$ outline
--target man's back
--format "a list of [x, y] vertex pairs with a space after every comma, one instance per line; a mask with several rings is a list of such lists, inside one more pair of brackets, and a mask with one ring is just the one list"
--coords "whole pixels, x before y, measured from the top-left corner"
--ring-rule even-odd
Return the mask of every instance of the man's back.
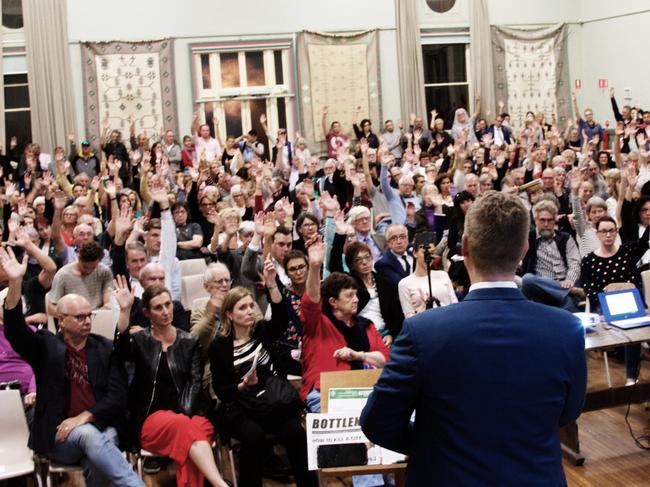
[[[500, 485], [564, 485], [558, 429], [578, 416], [582, 408], [586, 383], [584, 335], [581, 325], [566, 312], [527, 301], [518, 290], [500, 288], [475, 290], [461, 303], [423, 313], [405, 321], [403, 330], [391, 352], [391, 357], [362, 415], [362, 425], [369, 438], [383, 446], [410, 454], [408, 485]], [[416, 422], [410, 429], [406, 426], [412, 410], [416, 409]]]

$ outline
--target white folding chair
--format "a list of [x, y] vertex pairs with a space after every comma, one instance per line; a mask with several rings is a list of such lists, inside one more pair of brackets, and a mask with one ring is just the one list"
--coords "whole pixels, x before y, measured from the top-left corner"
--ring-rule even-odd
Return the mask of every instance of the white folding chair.
[[101, 309], [94, 311], [94, 314], [91, 329], [92, 333], [102, 336], [111, 340], [115, 339], [114, 338], [116, 325], [118, 317], [115, 314], [112, 309]]
[[205, 259], [199, 258], [201, 259], [196, 259], [180, 260], [179, 263], [181, 277], [203, 274], [207, 268], [207, 263], [206, 265]]
[[[19, 390], [0, 390], [0, 428], [0, 460], [1, 464], [0, 473], [0, 480], [3, 480], [35, 473], [35, 468], [32, 451], [28, 447], [29, 432], [26, 421], [21, 397]], [[41, 486], [40, 476], [36, 474], [37, 485]]]
[[203, 274], [199, 275], [195, 275], [182, 277], [181, 282], [181, 302], [184, 308], [188, 310], [192, 307], [194, 300], [203, 297], [209, 297], [209, 293], [205, 289], [203, 285]]

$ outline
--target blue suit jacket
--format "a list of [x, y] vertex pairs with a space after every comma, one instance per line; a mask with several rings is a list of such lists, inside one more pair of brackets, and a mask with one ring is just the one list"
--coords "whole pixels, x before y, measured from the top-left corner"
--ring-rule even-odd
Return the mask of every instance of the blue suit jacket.
[[[528, 301], [517, 289], [498, 288], [471, 291], [463, 302], [419, 314], [405, 321], [402, 331], [391, 350], [390, 358], [363, 411], [361, 421], [364, 432], [370, 440], [384, 447], [410, 455], [407, 479], [408, 486], [566, 486], [561, 460], [561, 451], [558, 428], [575, 420], [582, 410], [586, 386], [586, 366], [583, 329], [578, 320], [565, 311]], [[409, 420], [414, 409], [417, 415], [413, 425]]]
[[[395, 338], [401, 330], [404, 319], [404, 316], [399, 299], [398, 288], [399, 281], [408, 276], [398, 259], [390, 250], [386, 250], [380, 259], [375, 263], [377, 291], [381, 291], [382, 301], [387, 301], [382, 312], [382, 316], [384, 319], [392, 337]], [[413, 266], [416, 262], [413, 258]]]

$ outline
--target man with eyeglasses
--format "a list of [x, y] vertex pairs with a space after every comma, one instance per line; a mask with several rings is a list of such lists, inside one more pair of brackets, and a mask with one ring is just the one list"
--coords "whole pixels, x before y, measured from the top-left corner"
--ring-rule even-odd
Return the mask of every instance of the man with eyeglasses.
[[190, 321], [191, 325], [191, 333], [198, 338], [204, 358], [207, 358], [207, 353], [214, 338], [220, 329], [221, 319], [221, 306], [224, 298], [232, 286], [232, 281], [229, 269], [223, 263], [217, 262], [209, 265], [203, 276], [203, 286], [210, 296], [205, 306], [198, 308], [192, 310]]
[[409, 244], [408, 232], [406, 226], [399, 224], [390, 224], [387, 229], [386, 235], [388, 248], [380, 259], [376, 262], [375, 267], [377, 274], [377, 286], [382, 288], [386, 291], [385, 295], [389, 296], [390, 302], [386, 308], [387, 312], [384, 316], [387, 327], [396, 331], [394, 335], [398, 334], [404, 320], [404, 316], [399, 299], [398, 286], [399, 282], [413, 272], [415, 264], [414, 257], [407, 252]]
[[373, 259], [373, 264], [377, 262], [381, 257], [386, 244], [385, 235], [376, 232], [372, 232], [371, 217], [369, 209], [364, 206], [355, 206], [348, 212], [347, 221], [354, 228], [356, 240], [365, 244], [370, 248]]
[[127, 377], [121, 361], [111, 360], [113, 341], [90, 333], [93, 307], [85, 297], [75, 294], [67, 294], [57, 301], [56, 312], [61, 330], [56, 336], [46, 332], [32, 332], [25, 324], [21, 306], [22, 280], [26, 270], [26, 259], [19, 263], [11, 250], [0, 249], [0, 262], [10, 281], [8, 293], [4, 303], [4, 324], [6, 336], [15, 351], [30, 364], [35, 373], [38, 393], [33, 424], [28, 446], [37, 453], [63, 464], [82, 464], [86, 485], [101, 486], [110, 484], [118, 486], [144, 486], [118, 448], [118, 432], [125, 424], [124, 412], [127, 405]]
[[579, 312], [578, 301], [584, 298], [584, 291], [574, 286], [580, 275], [580, 255], [574, 239], [567, 233], [555, 230], [558, 207], [552, 201], [542, 200], [535, 204], [532, 211], [534, 217], [535, 229], [530, 231], [528, 250], [523, 259], [520, 270], [522, 277], [522, 292], [529, 299], [552, 306], [561, 307], [571, 312]]

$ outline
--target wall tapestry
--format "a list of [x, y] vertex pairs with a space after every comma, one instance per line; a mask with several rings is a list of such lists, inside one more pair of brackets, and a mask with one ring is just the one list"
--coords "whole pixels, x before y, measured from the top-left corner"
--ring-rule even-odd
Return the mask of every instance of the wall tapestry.
[[[303, 133], [311, 147], [317, 147], [319, 143], [323, 152], [325, 148], [322, 126], [322, 111], [324, 106], [328, 107], [328, 123], [339, 120], [344, 131], [353, 136], [352, 123], [364, 118], [372, 120], [375, 132], [379, 131], [381, 123], [378, 44], [376, 30], [352, 34], [333, 34], [309, 32], [305, 31], [298, 34], [297, 44], [299, 84], [298, 97], [301, 104]], [[352, 120], [357, 106], [362, 107], [358, 120]]]
[[562, 130], [570, 113], [570, 89], [567, 50], [566, 25], [560, 25], [538, 29], [516, 29], [497, 26], [492, 26], [492, 40], [496, 82], [496, 100], [503, 100], [506, 104], [505, 110], [510, 114], [513, 126], [520, 127], [527, 111], [544, 113], [546, 122], [550, 123], [552, 114], [556, 114], [559, 125]]
[[178, 135], [174, 77], [173, 50], [173, 40], [166, 39], [161, 41], [86, 43], [81, 44], [84, 75], [85, 118], [87, 137], [94, 141], [98, 140], [103, 120], [108, 118], [111, 129], [121, 130], [124, 139], [128, 138], [131, 116], [135, 117], [136, 133], [145, 132], [150, 136], [160, 133], [161, 128], [174, 130]]

